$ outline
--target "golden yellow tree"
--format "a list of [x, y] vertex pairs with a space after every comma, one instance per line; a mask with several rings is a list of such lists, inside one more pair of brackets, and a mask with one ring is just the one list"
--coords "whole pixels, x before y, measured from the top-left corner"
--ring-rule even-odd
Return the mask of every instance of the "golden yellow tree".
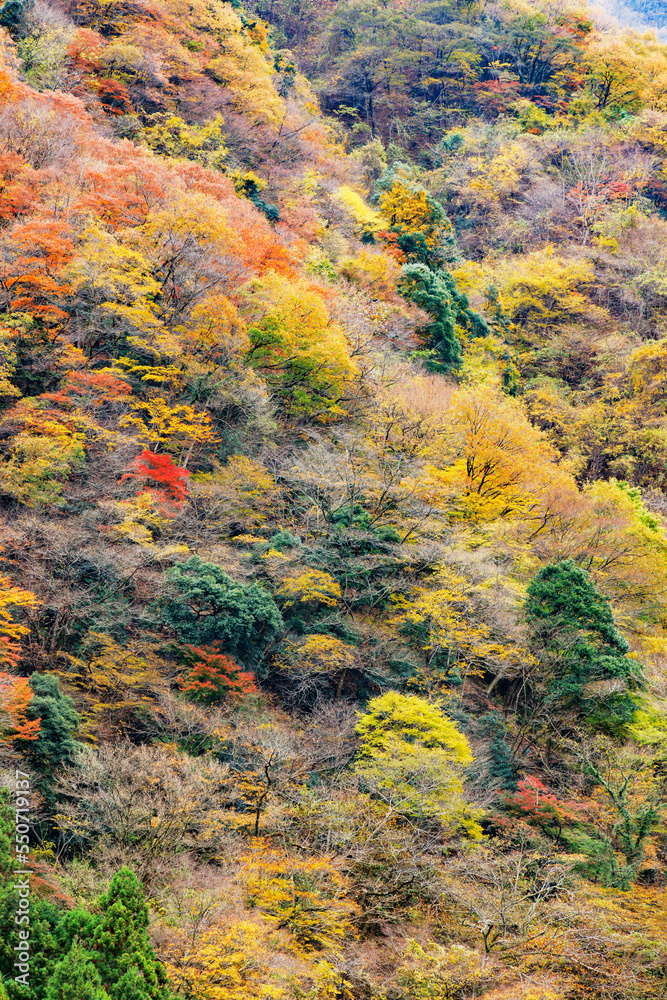
[[446, 464], [447, 450], [429, 470], [431, 481], [454, 506], [459, 516], [474, 521], [483, 521], [509, 517], [529, 519], [536, 527], [542, 519], [549, 519], [555, 506], [577, 493], [574, 481], [543, 433], [529, 423], [521, 403], [487, 387], [481, 386], [461, 390], [453, 397], [450, 412], [452, 420], [449, 437], [451, 464]]
[[358, 369], [350, 355], [344, 332], [331, 318], [320, 294], [303, 279], [290, 280], [270, 270], [266, 275], [247, 286], [245, 296], [249, 317], [249, 333], [251, 345], [248, 355], [249, 363], [263, 375], [286, 413], [294, 416], [305, 415], [326, 421], [345, 413], [345, 395]]

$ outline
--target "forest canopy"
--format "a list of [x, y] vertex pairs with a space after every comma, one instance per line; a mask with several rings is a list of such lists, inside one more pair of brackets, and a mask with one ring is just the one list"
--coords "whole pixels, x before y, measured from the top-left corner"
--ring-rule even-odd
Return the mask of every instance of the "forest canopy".
[[[633, 30], [574, 0], [386, 0], [231, 0], [5, 0], [0, 22], [0, 1000], [645, 1000], [666, 996], [667, 954], [667, 51], [658, 3], [641, 7], [657, 31]], [[15, 919], [25, 910], [19, 873], [30, 869], [29, 936]]]

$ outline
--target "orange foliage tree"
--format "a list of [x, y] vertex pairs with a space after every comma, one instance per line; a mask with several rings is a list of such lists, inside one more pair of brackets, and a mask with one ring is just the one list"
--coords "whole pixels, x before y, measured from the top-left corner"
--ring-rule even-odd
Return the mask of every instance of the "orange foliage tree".
[[74, 249], [66, 223], [32, 218], [28, 221], [15, 227], [12, 232], [13, 253], [11, 260], [1, 263], [0, 284], [6, 304], [13, 310], [28, 311], [39, 316], [49, 323], [58, 322], [67, 316], [61, 305], [63, 298], [72, 290], [63, 277], [64, 269], [72, 260]]
[[29, 632], [27, 627], [14, 620], [14, 611], [19, 608], [36, 608], [41, 602], [38, 597], [30, 591], [14, 586], [9, 577], [0, 572], [0, 663], [16, 666], [20, 653], [20, 639]]
[[38, 738], [41, 724], [39, 719], [30, 721], [27, 717], [27, 711], [34, 695], [30, 688], [28, 679], [16, 677], [4, 672], [0, 672], [0, 744], [10, 745], [17, 740], [34, 740]]
[[181, 689], [190, 700], [205, 704], [212, 705], [224, 700], [234, 700], [257, 691], [253, 674], [242, 670], [238, 663], [214, 647], [197, 647], [189, 645], [185, 647], [186, 658], [192, 663], [191, 670], [181, 684]]

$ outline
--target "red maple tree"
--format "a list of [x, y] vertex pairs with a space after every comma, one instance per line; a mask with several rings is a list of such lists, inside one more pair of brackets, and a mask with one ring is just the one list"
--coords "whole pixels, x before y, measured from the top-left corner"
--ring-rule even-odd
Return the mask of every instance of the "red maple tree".
[[187, 479], [191, 474], [187, 469], [174, 465], [170, 455], [157, 455], [149, 450], [145, 450], [131, 462], [134, 471], [126, 473], [121, 477], [121, 481], [131, 478], [151, 480], [161, 485], [159, 490], [151, 487], [139, 490], [137, 495], [148, 491], [159, 503], [169, 506], [180, 507], [187, 497]]
[[214, 647], [197, 647], [189, 645], [183, 648], [186, 656], [192, 664], [192, 670], [181, 683], [181, 690], [192, 700], [209, 706], [225, 700], [236, 699], [257, 691], [253, 674], [249, 672], [244, 672], [238, 663]]
[[539, 828], [548, 836], [558, 840], [564, 827], [579, 822], [583, 819], [582, 810], [577, 802], [561, 800], [535, 776], [528, 776], [518, 782], [517, 792], [505, 798], [505, 809], [531, 825]]

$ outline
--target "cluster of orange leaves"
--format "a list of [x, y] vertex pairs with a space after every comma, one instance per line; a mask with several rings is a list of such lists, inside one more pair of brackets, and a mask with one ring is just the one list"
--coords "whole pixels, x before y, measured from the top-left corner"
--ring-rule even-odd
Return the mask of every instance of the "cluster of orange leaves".
[[211, 705], [226, 699], [234, 700], [257, 691], [253, 674], [242, 670], [238, 663], [214, 647], [197, 647], [190, 645], [184, 647], [185, 654], [192, 665], [189, 673], [180, 684], [180, 688], [191, 700]]
[[27, 678], [16, 677], [0, 670], [0, 744], [11, 744], [18, 740], [34, 740], [39, 737], [41, 719], [29, 720], [27, 714], [33, 695]]

